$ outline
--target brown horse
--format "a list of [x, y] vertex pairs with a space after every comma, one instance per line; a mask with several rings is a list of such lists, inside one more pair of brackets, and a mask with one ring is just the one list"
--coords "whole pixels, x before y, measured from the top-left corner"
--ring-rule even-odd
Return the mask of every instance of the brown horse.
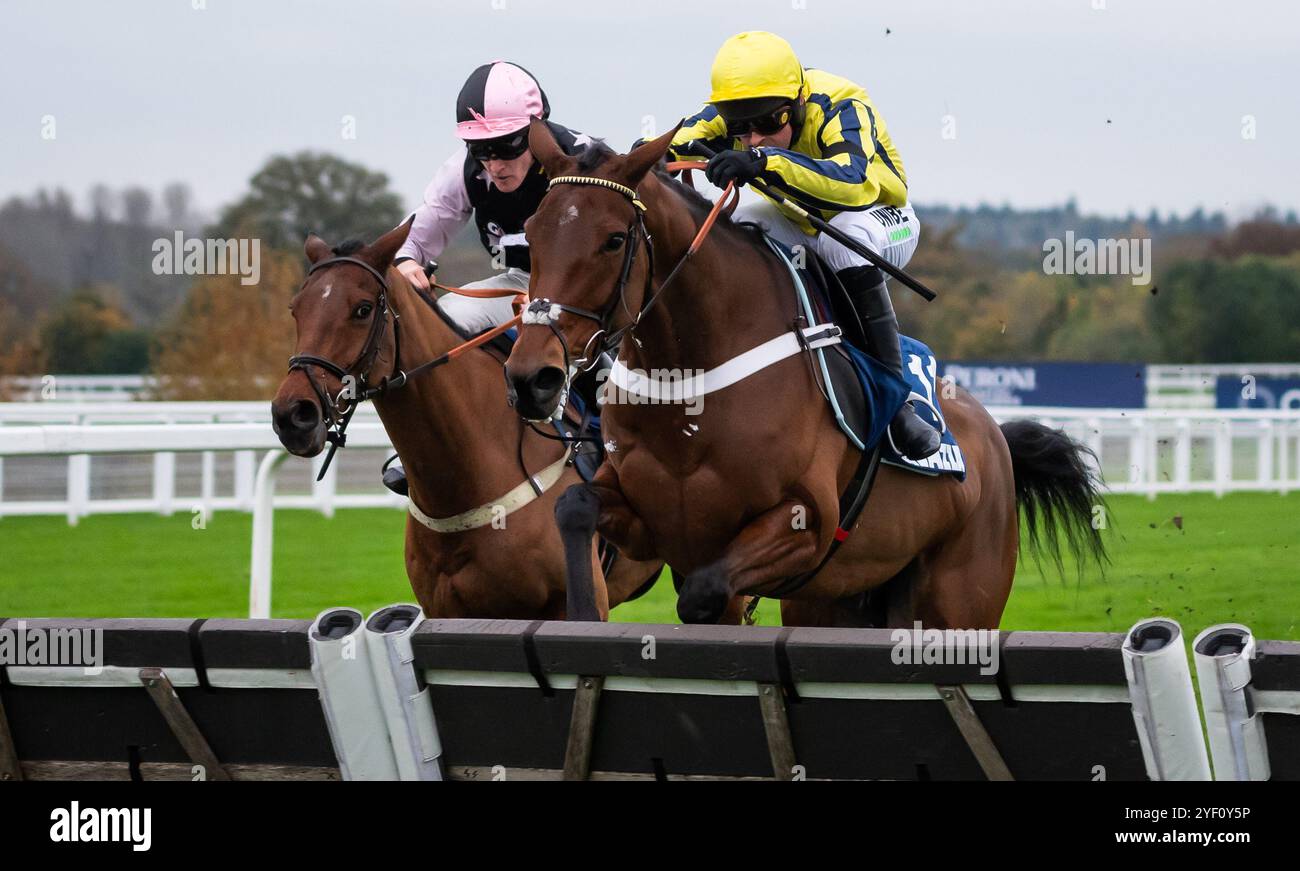
[[[567, 608], [563, 546], [551, 516], [559, 493], [581, 479], [570, 465], [546, 492], [509, 514], [493, 503], [557, 461], [565, 447], [531, 432], [501, 399], [502, 358], [485, 349], [470, 351], [373, 397], [376, 409], [406, 468], [412, 502], [429, 518], [450, 518], [484, 505], [491, 521], [463, 531], [435, 532], [408, 514], [405, 547], [407, 573], [417, 600], [428, 617], [564, 618]], [[400, 384], [399, 372], [436, 358], [465, 341], [390, 264], [410, 230], [408, 222], [369, 245], [334, 249], [315, 235], [308, 238], [304, 249], [314, 267], [290, 305], [298, 328], [295, 362], [272, 403], [273, 425], [284, 447], [297, 456], [314, 457], [324, 448], [331, 423], [339, 419], [334, 399], [343, 388], [343, 374], [369, 385]], [[658, 574], [662, 564], [618, 560], [606, 585], [598, 582], [590, 595], [600, 614], [631, 596]]]
[[[556, 514], [575, 566], [582, 566], [595, 529], [635, 559], [663, 558], [683, 576], [677, 610], [684, 622], [714, 622], [736, 596], [774, 592], [784, 580], [815, 569], [829, 549], [837, 527], [840, 494], [857, 467], [860, 454], [836, 427], [805, 354], [798, 353], [701, 398], [696, 417], [682, 404], [609, 404], [601, 415], [609, 455], [592, 484], [574, 486], [560, 499]], [[519, 413], [530, 420], [547, 416], [563, 390], [567, 367], [607, 335], [623, 333], [619, 361], [637, 373], [707, 371], [791, 329], [797, 314], [789, 271], [750, 229], [722, 219], [666, 290], [665, 277], [680, 264], [708, 209], [708, 202], [653, 168], [663, 159], [673, 131], [622, 156], [598, 147], [572, 158], [562, 152], [543, 125], [533, 124], [529, 145], [552, 180], [552, 188], [526, 226], [532, 259], [530, 323], [525, 326], [507, 362], [508, 389]], [[1023, 420], [1000, 428], [972, 397], [958, 389], [941, 407], [966, 456], [967, 478], [927, 477], [884, 465], [860, 520], [828, 563], [799, 590], [782, 596], [786, 624], [927, 626], [996, 628], [1009, 595], [1019, 547], [1018, 504], [1025, 509], [1036, 556], [1041, 543], [1059, 563], [1057, 531], [1063, 531], [1076, 556], [1104, 556], [1101, 539], [1090, 523], [1098, 498], [1082, 447], [1059, 432]]]

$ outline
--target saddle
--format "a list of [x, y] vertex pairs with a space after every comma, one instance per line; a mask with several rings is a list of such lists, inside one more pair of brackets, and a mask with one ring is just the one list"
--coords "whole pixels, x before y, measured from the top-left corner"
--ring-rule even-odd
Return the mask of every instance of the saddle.
[[[764, 597], [779, 598], [800, 589], [822, 569], [849, 535], [868, 499], [881, 461], [924, 474], [950, 472], [964, 478], [965, 467], [954, 438], [944, 424], [935, 391], [934, 373], [938, 363], [926, 345], [900, 335], [904, 357], [909, 362], [904, 380], [862, 350], [869, 346], [861, 321], [841, 282], [814, 252], [805, 250], [805, 267], [795, 268], [790, 250], [765, 235], [766, 242], [789, 266], [802, 313], [819, 324], [833, 322], [841, 329], [839, 343], [808, 351], [813, 356], [816, 377], [839, 428], [862, 453], [854, 476], [840, 496], [838, 523], [833, 542], [821, 561], [813, 570], [787, 579]], [[909, 460], [893, 445], [888, 426], [902, 404], [911, 399], [919, 415], [943, 434], [944, 445], [938, 454], [920, 461]]]
[[950, 474], [963, 481], [966, 469], [960, 446], [944, 421], [940, 406], [937, 358], [928, 346], [906, 334], [899, 337], [907, 389], [906, 401], [911, 401], [919, 417], [941, 433], [940, 452], [921, 460], [910, 460], [894, 445], [887, 426], [893, 416], [872, 422], [872, 414], [884, 414], [889, 404], [879, 396], [885, 381], [896, 381], [892, 373], [869, 354], [869, 342], [862, 328], [860, 319], [841, 282], [815, 252], [807, 251], [807, 266], [800, 271], [819, 317], [836, 323], [842, 331], [842, 343], [826, 350], [828, 382], [825, 390], [841, 428], [860, 449], [868, 449], [879, 437], [882, 442], [882, 462], [913, 472], [926, 475]]

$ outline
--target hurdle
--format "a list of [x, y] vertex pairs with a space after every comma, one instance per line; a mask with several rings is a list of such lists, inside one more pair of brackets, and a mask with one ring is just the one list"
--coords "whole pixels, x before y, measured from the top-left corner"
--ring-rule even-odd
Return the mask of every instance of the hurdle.
[[99, 633], [96, 666], [5, 661], [0, 668], [0, 779], [9, 780], [563, 780], [1205, 780], [1212, 760], [1217, 779], [1300, 779], [1300, 643], [1256, 641], [1243, 626], [1210, 627], [1193, 642], [1210, 744], [1205, 742], [1181, 628], [1174, 620], [1144, 620], [1126, 633], [1002, 632], [978, 656], [930, 655], [929, 635], [882, 629], [831, 629], [424, 619], [412, 605], [395, 605], [364, 616], [353, 608], [330, 608], [313, 620], [2, 620], [0, 638], [22, 631], [50, 638]]
[[1203, 630], [1193, 643], [1197, 672], [1216, 780], [1300, 780], [1300, 667], [1300, 642], [1257, 641], [1248, 627], [1238, 624], [1219, 624]]
[[[1000, 667], [989, 675], [977, 664], [899, 664], [897, 634], [891, 630], [449, 621], [434, 621], [414, 638], [415, 662], [431, 690], [449, 779], [745, 779], [1046, 780], [1142, 779], [1159, 767], [1146, 763], [1123, 659], [1124, 634], [1012, 632], [999, 635]], [[528, 723], [527, 728], [502, 728], [510, 722]], [[1190, 680], [1179, 690], [1192, 697]]]
[[0, 746], [0, 779], [73, 780], [338, 780], [340, 775], [312, 676], [307, 639], [309, 621], [281, 620], [104, 619], [100, 620], [8, 619], [0, 622], [0, 636], [76, 640], [98, 646], [99, 666], [28, 664], [0, 667], [0, 697], [8, 735], [7, 748]]

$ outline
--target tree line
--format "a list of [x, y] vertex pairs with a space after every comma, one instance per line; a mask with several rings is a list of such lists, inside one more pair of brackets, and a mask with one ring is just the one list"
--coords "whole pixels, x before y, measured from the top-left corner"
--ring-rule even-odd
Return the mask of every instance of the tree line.
[[[197, 212], [188, 186], [174, 182], [155, 194], [137, 187], [114, 191], [100, 185], [89, 192], [87, 209], [77, 210], [67, 191], [41, 191], [0, 204], [0, 374], [149, 372], [163, 377], [163, 395], [173, 398], [249, 399], [269, 397], [293, 348], [294, 327], [286, 305], [303, 278], [302, 240], [309, 230], [336, 244], [347, 238], [372, 239], [398, 222], [415, 195], [394, 193], [386, 175], [328, 154], [307, 152], [272, 157], [251, 177], [247, 191], [208, 222]], [[1300, 351], [1300, 227], [1294, 215], [1267, 211], [1234, 227], [1220, 213], [1112, 218], [1080, 214], [1072, 202], [1056, 209], [918, 207], [925, 233], [909, 268], [941, 293], [940, 301], [929, 305], [900, 288], [894, 295], [905, 331], [925, 341], [944, 359], [1052, 359], [1163, 362], [1259, 362], [1296, 360]], [[1150, 285], [1136, 286], [1124, 275], [1048, 275], [1043, 268], [1042, 242], [1068, 231], [1082, 238], [1151, 238], [1155, 264]], [[158, 275], [153, 269], [153, 243], [179, 231], [192, 237], [261, 239], [261, 278], [255, 286], [242, 285], [238, 275]], [[440, 278], [456, 283], [483, 276], [492, 267], [468, 227], [440, 263]]]

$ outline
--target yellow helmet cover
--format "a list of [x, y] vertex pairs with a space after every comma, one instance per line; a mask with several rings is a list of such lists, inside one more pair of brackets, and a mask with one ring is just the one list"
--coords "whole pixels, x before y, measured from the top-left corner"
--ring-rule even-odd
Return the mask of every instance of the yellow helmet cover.
[[726, 40], [717, 53], [711, 71], [712, 92], [708, 102], [714, 103], [765, 97], [781, 97], [793, 100], [800, 95], [804, 82], [802, 66], [789, 43], [777, 35], [763, 31], [751, 31], [738, 34]]

